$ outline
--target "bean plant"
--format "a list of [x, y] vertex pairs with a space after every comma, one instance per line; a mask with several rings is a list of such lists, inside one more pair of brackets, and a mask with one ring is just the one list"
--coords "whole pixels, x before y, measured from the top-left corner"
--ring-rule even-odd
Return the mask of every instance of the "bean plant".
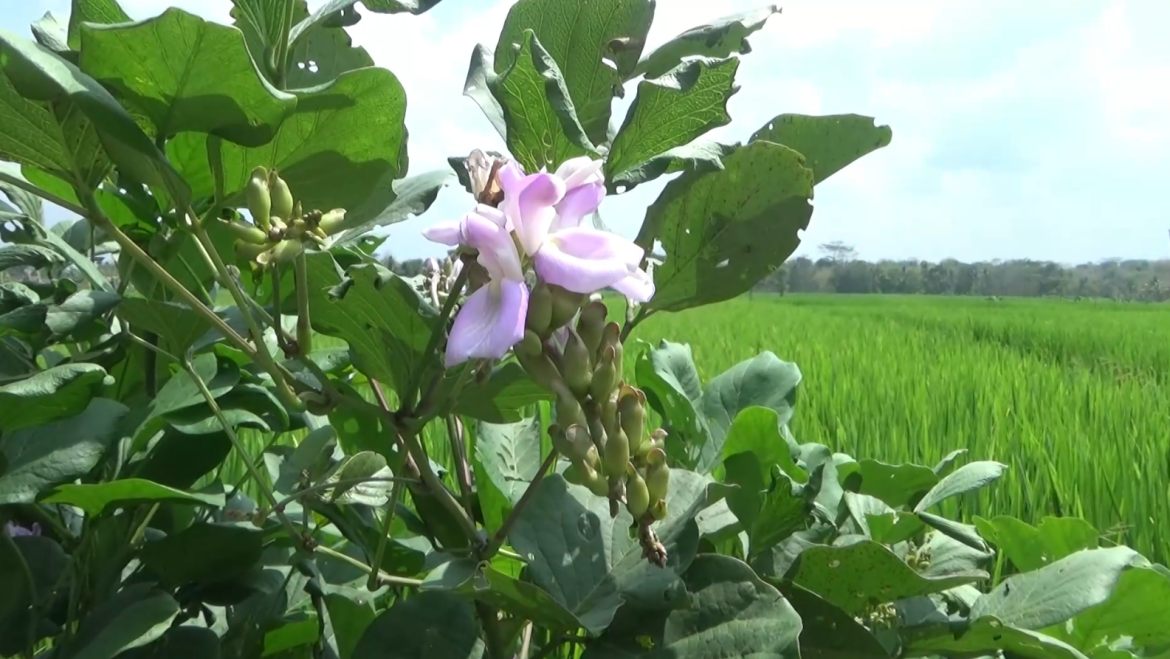
[[[1031, 525], [1007, 517], [972, 526], [939, 516], [938, 505], [992, 484], [1007, 467], [953, 453], [934, 467], [860, 460], [796, 439], [789, 430], [801, 378], [798, 367], [767, 351], [703, 383], [686, 344], [641, 342], [631, 335], [645, 318], [725, 301], [748, 291], [792, 254], [812, 216], [814, 187], [855, 160], [890, 143], [891, 130], [867, 117], [780, 114], [741, 143], [719, 143], [706, 133], [731, 121], [726, 107], [749, 36], [780, 12], [772, 6], [701, 25], [647, 50], [655, 0], [521, 0], [512, 7], [494, 49], [474, 47], [464, 90], [503, 138], [507, 154], [478, 150], [449, 158], [450, 169], [408, 175], [405, 89], [345, 33], [362, 15], [353, 0], [331, 0], [310, 14], [304, 0], [234, 0], [231, 27], [176, 9], [135, 22], [112, 0], [74, 0], [67, 22], [50, 15], [32, 25], [32, 40], [0, 30], [1, 268], [13, 276], [0, 288], [0, 655], [65, 659], [322, 657], [450, 659], [1007, 656], [1060, 658], [1165, 656], [1170, 573], [1123, 546], [1101, 547], [1097, 531], [1075, 518]], [[419, 278], [398, 277], [378, 261], [376, 230], [426, 212], [444, 186], [466, 199], [466, 215], [430, 221], [424, 235], [451, 251]], [[633, 241], [604, 229], [599, 211], [607, 198], [670, 175]], [[439, 0], [361, 0], [368, 13], [420, 15]], [[47, 226], [44, 200], [74, 213], [77, 219]], [[613, 102], [630, 85], [635, 96], [625, 117], [612, 117]]]

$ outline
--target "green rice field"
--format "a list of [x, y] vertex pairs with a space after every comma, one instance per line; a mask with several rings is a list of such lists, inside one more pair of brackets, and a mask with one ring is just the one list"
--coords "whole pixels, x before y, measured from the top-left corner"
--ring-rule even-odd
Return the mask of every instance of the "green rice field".
[[1170, 554], [1170, 444], [1170, 307], [1085, 301], [940, 297], [758, 295], [686, 312], [651, 316], [633, 335], [655, 343], [662, 338], [689, 343], [704, 381], [765, 349], [799, 365], [803, 378], [792, 428], [799, 442], [818, 442], [855, 457], [932, 465], [953, 449], [968, 449], [968, 459], [991, 459], [1010, 465], [1008, 476], [978, 497], [961, 502], [963, 516], [1007, 514], [1036, 523], [1045, 515], [1081, 515], [1098, 527], [1106, 538], [1131, 545], [1157, 561], [1170, 559]]

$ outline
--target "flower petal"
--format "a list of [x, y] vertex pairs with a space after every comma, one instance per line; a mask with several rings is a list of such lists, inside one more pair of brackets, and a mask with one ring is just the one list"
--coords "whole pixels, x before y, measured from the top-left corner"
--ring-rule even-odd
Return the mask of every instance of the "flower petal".
[[529, 291], [522, 281], [493, 281], [477, 290], [469, 296], [455, 317], [448, 340], [445, 357], [445, 367], [451, 368], [473, 358], [497, 359], [503, 357], [509, 349], [524, 337]]
[[464, 222], [440, 222], [427, 228], [423, 232], [424, 237], [431, 241], [451, 246], [457, 246], [465, 242], [462, 228]]
[[486, 269], [493, 280], [522, 280], [523, 276], [518, 253], [510, 232], [501, 226], [476, 214], [469, 214], [464, 221], [467, 244], [479, 251], [477, 261]]
[[580, 156], [564, 161], [556, 171], [556, 175], [564, 181], [567, 189], [571, 189], [585, 184], [603, 182], [601, 171], [605, 161], [599, 159], [595, 160], [586, 156]]
[[525, 175], [522, 169], [517, 162], [513, 160], [509, 160], [499, 169], [497, 175], [500, 186], [505, 195], [517, 195], [523, 190], [523, 182]]
[[564, 197], [565, 187], [561, 179], [551, 174], [541, 173], [529, 176], [530, 180], [516, 199], [516, 203], [504, 211], [512, 210], [511, 221], [522, 246], [527, 254], [534, 255], [539, 250], [547, 235], [556, 216], [555, 205]]
[[534, 258], [535, 271], [546, 282], [561, 286], [573, 292], [589, 294], [614, 285], [631, 274], [632, 269], [624, 252], [629, 252], [618, 241], [625, 241], [616, 235], [594, 230], [572, 229], [552, 234]]
[[604, 185], [600, 183], [590, 183], [569, 189], [562, 200], [556, 205], [557, 217], [552, 230], [558, 231], [579, 226], [583, 218], [597, 210], [606, 195], [606, 191]]
[[560, 244], [573, 244], [574, 254], [582, 257], [602, 259], [614, 258], [627, 264], [631, 271], [639, 267], [644, 256], [644, 250], [633, 242], [617, 234], [588, 227], [565, 228], [553, 234]]
[[494, 207], [483, 204], [477, 204], [474, 212], [483, 217], [502, 227], [506, 227], [506, 217], [502, 211]]
[[655, 289], [652, 277], [643, 270], [637, 269], [625, 278], [615, 284], [611, 287], [636, 302], [642, 303], [649, 302], [654, 295]]

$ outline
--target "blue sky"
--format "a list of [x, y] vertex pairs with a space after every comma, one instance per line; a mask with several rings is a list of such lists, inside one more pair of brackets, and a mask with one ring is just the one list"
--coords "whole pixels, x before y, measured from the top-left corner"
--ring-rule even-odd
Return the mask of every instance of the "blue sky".
[[[798, 253], [815, 255], [819, 244], [839, 239], [855, 246], [863, 258], [1049, 259], [1067, 263], [1111, 258], [1170, 258], [1170, 43], [1164, 36], [1170, 21], [1170, 3], [1162, 0], [792, 0], [752, 40], [754, 50], [739, 69], [740, 92], [729, 102], [733, 123], [713, 134], [722, 140], [743, 140], [777, 113], [828, 114], [854, 112], [873, 116], [894, 129], [894, 142], [818, 186], [812, 222]], [[411, 174], [445, 166], [445, 158], [479, 148], [503, 150], [502, 141], [461, 89], [470, 53], [476, 41], [493, 45], [512, 0], [446, 0], [423, 17], [367, 15], [351, 32], [379, 64], [396, 72], [408, 92]], [[650, 47], [695, 24], [760, 5], [760, 0], [659, 0]], [[457, 186], [446, 189], [427, 215], [392, 227], [386, 246], [399, 259], [444, 253], [417, 235], [429, 221], [456, 218], [470, 208], [471, 199]], [[608, 226], [630, 237], [637, 232], [645, 208], [662, 189], [660, 181], [604, 202], [601, 213]], [[148, 18], [171, 4], [226, 23], [231, 0], [121, 0], [133, 18]], [[27, 25], [48, 11], [67, 17], [69, 0], [6, 1], [0, 26], [28, 35]], [[614, 111], [620, 117], [632, 96], [632, 90]]]

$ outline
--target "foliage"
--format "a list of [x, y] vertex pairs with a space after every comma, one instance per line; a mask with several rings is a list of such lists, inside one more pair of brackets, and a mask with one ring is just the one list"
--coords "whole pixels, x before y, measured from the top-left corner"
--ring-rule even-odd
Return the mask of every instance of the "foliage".
[[[1169, 610], [1165, 571], [1126, 547], [1101, 548], [1084, 528], [1052, 531], [997, 517], [973, 527], [943, 516], [939, 507], [998, 481], [1008, 467], [992, 461], [878, 468], [815, 443], [798, 444], [791, 430], [802, 377], [798, 367], [766, 351], [703, 383], [686, 345], [638, 343], [629, 334], [647, 318], [734, 298], [773, 273], [799, 244], [816, 183], [891, 139], [868, 118], [778, 116], [743, 145], [700, 142], [709, 129], [725, 124], [738, 58], [777, 8], [769, 7], [689, 30], [649, 53], [641, 52], [656, 6], [651, 0], [554, 1], [520, 0], [510, 12], [495, 50], [475, 49], [466, 90], [505, 137], [513, 158], [453, 157], [478, 205], [461, 223], [434, 223], [427, 237], [458, 246], [453, 258], [409, 280], [376, 263], [366, 232], [424, 212], [451, 176], [444, 171], [407, 176], [406, 92], [391, 72], [374, 66], [344, 31], [360, 17], [351, 0], [330, 2], [311, 15], [300, 0], [235, 0], [235, 26], [216, 25], [178, 9], [132, 23], [114, 0], [75, 0], [67, 30], [42, 20], [32, 41], [0, 31], [0, 158], [19, 166], [2, 170], [5, 234], [0, 266], [38, 271], [37, 280], [0, 284], [0, 600], [0, 656], [103, 659], [117, 657], [491, 657], [549, 655], [726, 657], [828, 653], [882, 655], [1156, 656], [1170, 648], [1163, 621], [1140, 613]], [[634, 242], [578, 224], [609, 194], [673, 172]], [[44, 228], [38, 198], [74, 211], [90, 232]], [[636, 102], [617, 131], [610, 128], [612, 98], [639, 78]], [[363, 0], [372, 13], [423, 13], [437, 1]], [[623, 325], [592, 294], [612, 287], [627, 296]], [[118, 256], [116, 286], [95, 265], [101, 247]], [[649, 275], [645, 256], [660, 242], [666, 257]], [[996, 546], [1018, 571], [990, 570]], [[66, 266], [85, 274], [87, 289], [62, 276]]]

